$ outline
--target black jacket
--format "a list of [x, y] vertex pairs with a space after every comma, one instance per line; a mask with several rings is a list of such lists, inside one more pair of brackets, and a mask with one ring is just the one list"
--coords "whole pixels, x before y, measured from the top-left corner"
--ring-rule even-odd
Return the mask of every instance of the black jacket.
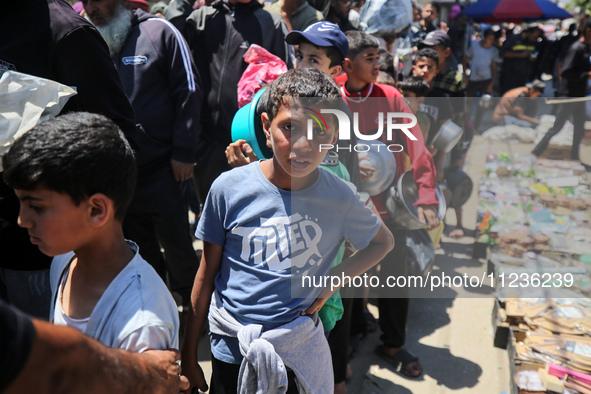
[[195, 159], [196, 142], [200, 131], [199, 123], [202, 95], [199, 78], [187, 44], [181, 34], [170, 22], [140, 10], [135, 10], [132, 19], [132, 26], [123, 48], [114, 60], [125, 91], [134, 109], [137, 123], [141, 124], [145, 132], [138, 135], [138, 152], [145, 165], [144, 170], [169, 163], [170, 158], [187, 163], [193, 163]]
[[[91, 24], [75, 12], [68, 4], [61, 0], [31, 0], [3, 1], [0, 16], [0, 69], [17, 71], [53, 80], [69, 86], [75, 87], [78, 93], [69, 100], [62, 112], [83, 111], [103, 114], [116, 122], [135, 147], [137, 135], [132, 108], [124, 93], [116, 70], [110, 58], [107, 46], [101, 36]], [[4, 256], [0, 259], [0, 267], [24, 270], [41, 270], [49, 267], [51, 259], [40, 252], [37, 246], [31, 244], [26, 230], [17, 225], [19, 202], [12, 190], [0, 178], [0, 248]]]
[[561, 73], [562, 81], [559, 91], [560, 96], [577, 97], [582, 97], [586, 96], [587, 90], [587, 85], [591, 68], [591, 47], [581, 41], [577, 41], [570, 46], [567, 53]]
[[290, 69], [293, 64], [291, 50], [285, 42], [286, 28], [280, 17], [263, 10], [261, 5], [255, 0], [247, 4], [238, 3], [234, 6], [226, 1], [218, 0], [211, 5], [192, 11], [190, 0], [175, 0], [168, 6], [167, 17], [186, 37], [203, 83], [204, 101], [201, 118], [203, 130], [198, 143], [199, 154], [205, 154], [208, 149], [216, 149], [218, 155], [224, 155], [224, 149], [231, 141], [231, 125], [234, 115], [238, 111], [237, 85], [247, 66], [243, 56], [251, 44], [257, 44], [284, 60]]

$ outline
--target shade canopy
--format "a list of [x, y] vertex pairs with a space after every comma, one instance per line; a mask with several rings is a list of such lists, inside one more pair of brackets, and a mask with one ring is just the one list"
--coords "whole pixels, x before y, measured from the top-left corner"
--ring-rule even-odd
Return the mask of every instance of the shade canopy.
[[570, 13], [549, 0], [480, 0], [466, 8], [463, 12], [478, 22], [493, 23], [511, 22], [518, 23], [549, 19], [563, 19], [573, 17]]

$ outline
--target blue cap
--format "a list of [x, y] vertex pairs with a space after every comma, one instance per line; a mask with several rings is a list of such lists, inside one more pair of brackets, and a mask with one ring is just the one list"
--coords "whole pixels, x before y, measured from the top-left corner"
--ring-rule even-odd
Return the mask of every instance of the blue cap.
[[336, 47], [341, 54], [343, 59], [347, 57], [349, 46], [348, 40], [345, 34], [340, 30], [339, 26], [330, 22], [323, 21], [312, 24], [303, 31], [304, 32], [295, 30], [290, 32], [285, 39], [286, 42], [291, 45], [296, 45], [300, 43], [302, 37], [304, 38], [313, 44], [320, 47]]

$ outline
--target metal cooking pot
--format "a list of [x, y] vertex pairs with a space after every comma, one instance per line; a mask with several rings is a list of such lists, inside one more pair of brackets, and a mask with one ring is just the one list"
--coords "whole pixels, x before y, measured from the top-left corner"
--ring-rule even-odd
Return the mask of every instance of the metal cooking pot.
[[[426, 228], [427, 224], [421, 222], [418, 217], [417, 206], [413, 205], [418, 201], [418, 189], [415, 181], [413, 177], [412, 171], [407, 171], [399, 178], [396, 184], [389, 189], [389, 195], [386, 201], [386, 205], [389, 214], [397, 228], [411, 230], [416, 230]], [[438, 184], [436, 187], [436, 196], [439, 203], [438, 210], [438, 216], [442, 221], [448, 208], [441, 188]]]
[[473, 182], [469, 176], [460, 168], [446, 168], [444, 176], [448, 187], [452, 195], [450, 202], [450, 207], [458, 208], [464, 205], [471, 195], [473, 188]]
[[478, 103], [481, 108], [486, 109], [490, 108], [492, 103], [492, 96], [489, 94], [484, 94], [479, 98]]
[[446, 153], [452, 150], [455, 145], [459, 142], [462, 136], [463, 132], [462, 128], [450, 120], [444, 122], [433, 138], [431, 144], [440, 151]]
[[394, 180], [396, 172], [396, 162], [393, 154], [388, 150], [388, 146], [384, 143], [380, 141], [372, 141], [369, 145], [371, 150], [359, 153], [359, 158], [365, 158], [362, 163], [376, 169], [370, 178], [360, 182], [359, 190], [366, 192], [371, 196], [379, 194], [387, 190]]

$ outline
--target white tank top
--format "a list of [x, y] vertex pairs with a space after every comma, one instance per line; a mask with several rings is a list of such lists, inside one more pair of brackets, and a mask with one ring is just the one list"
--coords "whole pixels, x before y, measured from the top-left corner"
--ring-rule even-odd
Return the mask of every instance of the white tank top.
[[63, 277], [58, 289], [58, 293], [59, 297], [55, 304], [54, 317], [54, 324], [68, 326], [76, 329], [85, 334], [89, 320], [90, 316], [82, 319], [75, 319], [70, 317], [63, 311], [62, 304], [62, 292], [68, 276], [67, 272]]

